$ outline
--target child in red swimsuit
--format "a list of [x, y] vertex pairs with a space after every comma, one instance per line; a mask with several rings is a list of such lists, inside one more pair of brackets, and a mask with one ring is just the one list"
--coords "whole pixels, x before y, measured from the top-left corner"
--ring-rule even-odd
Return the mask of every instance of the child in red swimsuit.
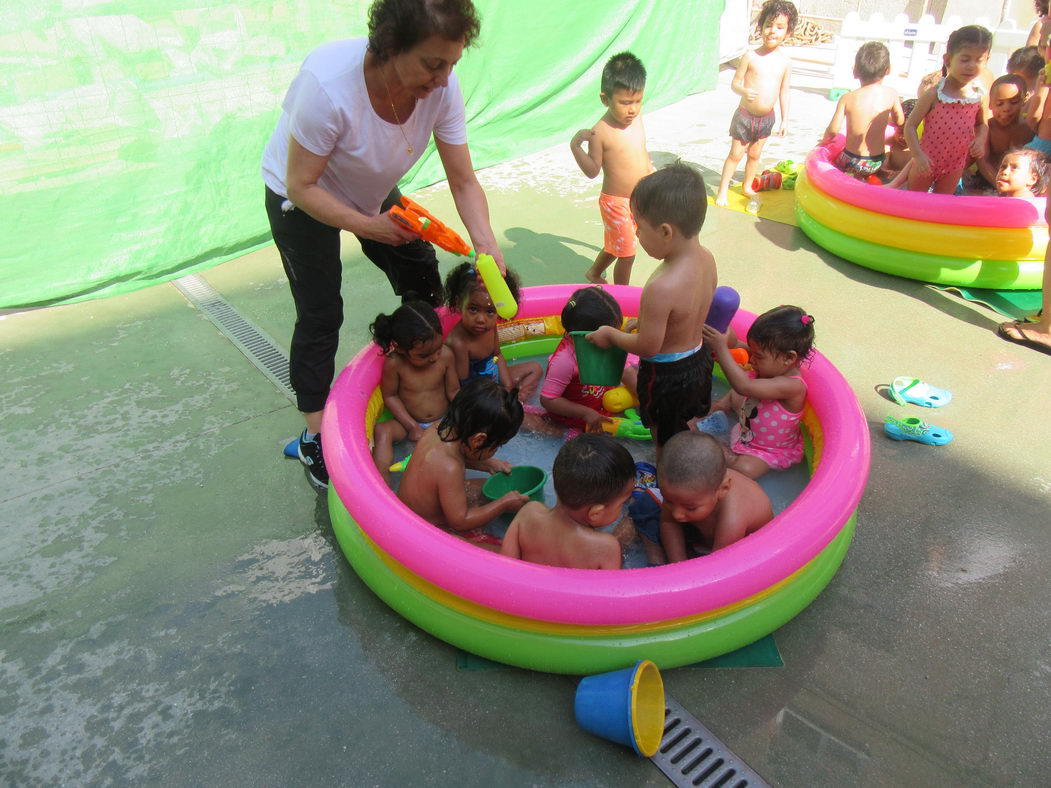
[[[976, 158], [984, 154], [988, 132], [986, 123], [987, 99], [980, 78], [983, 66], [988, 59], [992, 40], [991, 34], [985, 27], [970, 25], [954, 31], [948, 39], [941, 81], [920, 96], [905, 125], [905, 135], [913, 154], [913, 161], [908, 176], [908, 190], [928, 191], [933, 184], [935, 194], [954, 194], [969, 157]], [[923, 121], [924, 126], [922, 143], [917, 134], [917, 127]]]
[[[564, 437], [570, 438], [585, 431], [600, 431], [602, 421], [613, 415], [603, 407], [603, 397], [613, 386], [584, 385], [580, 380], [573, 342], [569, 335], [571, 331], [594, 331], [605, 324], [619, 329], [623, 321], [621, 309], [616, 300], [600, 286], [581, 288], [574, 292], [561, 313], [561, 320], [566, 335], [551, 356], [543, 387], [540, 394], [540, 401], [546, 412], [545, 419], [550, 422], [568, 428]], [[629, 364], [625, 369], [623, 382], [634, 395], [637, 371]]]

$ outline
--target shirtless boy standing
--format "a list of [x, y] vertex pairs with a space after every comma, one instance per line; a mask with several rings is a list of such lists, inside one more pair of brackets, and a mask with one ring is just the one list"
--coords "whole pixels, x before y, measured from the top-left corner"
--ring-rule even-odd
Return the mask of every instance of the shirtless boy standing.
[[689, 429], [688, 420], [707, 414], [710, 405], [713, 357], [703, 345], [702, 329], [717, 283], [716, 263], [710, 251], [700, 245], [698, 235], [706, 216], [706, 192], [701, 174], [679, 161], [641, 179], [631, 195], [631, 208], [641, 245], [650, 256], [662, 261], [643, 287], [638, 320], [638, 333], [627, 333], [605, 324], [586, 338], [602, 349], [613, 345], [641, 357], [638, 378], [639, 411], [644, 425], [652, 429], [658, 449], [675, 433]]
[[854, 177], [863, 180], [877, 173], [883, 166], [886, 154], [886, 130], [888, 123], [898, 127], [904, 126], [905, 118], [897, 91], [881, 83], [890, 70], [890, 55], [885, 45], [879, 42], [867, 42], [859, 48], [855, 58], [854, 75], [862, 86], [840, 97], [833, 117], [826, 129], [822, 144], [830, 142], [846, 121], [846, 144], [835, 163], [836, 167]]
[[[585, 275], [587, 281], [598, 284], [606, 281], [603, 274], [614, 260], [614, 283], [628, 285], [636, 250], [635, 229], [628, 203], [632, 191], [639, 180], [654, 170], [645, 145], [645, 133], [641, 117], [641, 107], [646, 77], [645, 69], [639, 59], [629, 52], [623, 52], [610, 58], [602, 71], [600, 100], [608, 110], [593, 128], [579, 130], [571, 140], [570, 147], [577, 164], [588, 178], [594, 178], [602, 171], [604, 181], [598, 203], [604, 227], [604, 247]], [[581, 144], [585, 141], [589, 144], [586, 153]]]
[[757, 193], [750, 187], [757, 171], [764, 143], [773, 130], [775, 120], [774, 103], [779, 102], [782, 121], [776, 133], [779, 137], [786, 135], [788, 119], [790, 60], [779, 48], [796, 24], [798, 13], [794, 4], [785, 0], [767, 0], [761, 8], [757, 22], [762, 41], [760, 47], [742, 57], [731, 84], [732, 90], [743, 98], [730, 124], [731, 149], [722, 169], [722, 175], [715, 203], [726, 206], [730, 181], [742, 157], [747, 154], [742, 190], [747, 197], [754, 198]]

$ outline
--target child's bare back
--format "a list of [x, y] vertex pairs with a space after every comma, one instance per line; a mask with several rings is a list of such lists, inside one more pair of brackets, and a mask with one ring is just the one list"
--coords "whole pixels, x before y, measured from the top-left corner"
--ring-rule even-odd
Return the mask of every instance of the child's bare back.
[[530, 502], [519, 511], [504, 537], [503, 554], [531, 562], [556, 567], [586, 569], [619, 569], [621, 565], [621, 548], [618, 539], [612, 534], [599, 531], [574, 521], [557, 507], [550, 508], [538, 502]]
[[647, 319], [663, 322], [663, 339], [656, 353], [677, 353], [693, 349], [702, 344], [702, 328], [710, 307], [717, 281], [716, 263], [713, 256], [707, 248], [697, 244], [683, 250], [682, 254], [665, 259], [645, 284], [639, 315], [640, 336], [644, 329], [648, 334]]
[[413, 421], [421, 424], [434, 422], [444, 416], [450, 401], [458, 389], [453, 352], [447, 346], [441, 345], [436, 362], [422, 368], [393, 353], [385, 362], [382, 382], [385, 389], [388, 383]]
[[878, 156], [886, 152], [886, 128], [889, 123], [903, 125], [905, 120], [897, 92], [891, 88], [878, 83], [861, 87], [843, 96], [843, 113], [846, 123], [846, 151], [862, 156]]

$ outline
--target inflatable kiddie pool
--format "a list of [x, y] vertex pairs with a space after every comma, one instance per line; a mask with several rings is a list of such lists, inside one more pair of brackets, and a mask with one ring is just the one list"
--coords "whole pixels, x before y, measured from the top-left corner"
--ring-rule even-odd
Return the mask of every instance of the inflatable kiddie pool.
[[[472, 546], [423, 521], [401, 503], [375, 470], [368, 443], [371, 430], [383, 407], [378, 389], [383, 360], [371, 345], [362, 350], [337, 377], [326, 405], [324, 424], [326, 463], [330, 474], [329, 505], [334, 531], [351, 565], [376, 594], [403, 616], [438, 638], [492, 660], [547, 672], [586, 674], [621, 668], [647, 657], [663, 668], [692, 663], [737, 649], [780, 627], [807, 606], [830, 581], [848, 550], [869, 465], [868, 427], [852, 390], [831, 363], [819, 353], [802, 370], [810, 392], [803, 422], [812, 474], [808, 485], [783, 512], [756, 533], [710, 556], [661, 567], [612, 571], [560, 569], [514, 560]], [[524, 288], [517, 321], [525, 334], [551, 334], [564, 304], [577, 285]], [[530, 337], [503, 348], [508, 357], [552, 352], [559, 336]], [[638, 315], [640, 289], [629, 287], [609, 287], [627, 315]], [[732, 325], [743, 336], [755, 316], [739, 312]]]
[[801, 229], [818, 245], [851, 262], [883, 272], [937, 284], [996, 289], [1040, 289], [1048, 231], [1044, 218], [1045, 199], [939, 195], [894, 189], [866, 184], [843, 173], [832, 164], [844, 147], [842, 134], [826, 146], [820, 146], [811, 151], [796, 186], [796, 213]]

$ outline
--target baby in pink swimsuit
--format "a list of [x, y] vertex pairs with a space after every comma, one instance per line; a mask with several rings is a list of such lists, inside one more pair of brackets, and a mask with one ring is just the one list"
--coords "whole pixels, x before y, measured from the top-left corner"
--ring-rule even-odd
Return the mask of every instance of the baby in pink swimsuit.
[[781, 306], [759, 315], [747, 333], [751, 369], [747, 372], [736, 363], [731, 355], [726, 335], [706, 325], [703, 330], [705, 343], [710, 345], [733, 390], [712, 406], [712, 411], [721, 410], [736, 414], [738, 419], [731, 436], [732, 455], [728, 460], [728, 466], [754, 479], [771, 469], [782, 470], [802, 461], [804, 451], [800, 425], [807, 394], [807, 384], [801, 377], [800, 364], [812, 352], [814, 337], [814, 318], [797, 306]]
[[[933, 185], [935, 194], [953, 194], [969, 159], [983, 155], [988, 134], [986, 122], [987, 97], [981, 86], [980, 74], [990, 52], [992, 37], [990, 32], [982, 26], [970, 25], [954, 31], [948, 39], [943, 79], [920, 96], [904, 127], [905, 136], [914, 155], [908, 174], [908, 189], [915, 191], [928, 191]], [[917, 129], [922, 121], [924, 125], [923, 139], [919, 139]]]

